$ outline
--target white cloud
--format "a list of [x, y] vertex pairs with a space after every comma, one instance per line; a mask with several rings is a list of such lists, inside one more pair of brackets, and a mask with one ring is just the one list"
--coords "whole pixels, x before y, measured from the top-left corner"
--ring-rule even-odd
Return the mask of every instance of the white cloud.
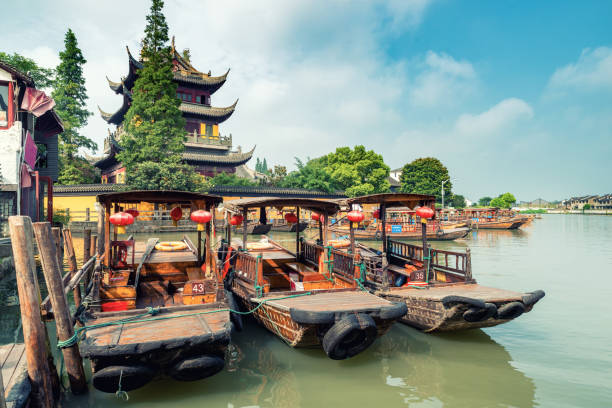
[[458, 61], [451, 56], [444, 53], [437, 53], [430, 50], [426, 55], [423, 62], [419, 65], [423, 67], [421, 72], [417, 75], [409, 93], [409, 99], [412, 106], [419, 107], [450, 106], [457, 105], [473, 94], [477, 86], [476, 73], [471, 63], [467, 61]]
[[581, 90], [594, 90], [612, 87], [612, 48], [606, 47], [599, 47], [594, 49], [587, 48], [583, 50], [577, 62], [569, 64], [556, 70], [549, 81], [549, 87], [554, 89], [571, 88]]
[[529, 104], [522, 100], [517, 98], [509, 98], [503, 100], [486, 111], [476, 115], [470, 114], [464, 114], [459, 117], [455, 124], [455, 130], [459, 133], [465, 135], [481, 135], [494, 136], [498, 133], [506, 131], [520, 121], [524, 119], [529, 119], [533, 117], [533, 110]]

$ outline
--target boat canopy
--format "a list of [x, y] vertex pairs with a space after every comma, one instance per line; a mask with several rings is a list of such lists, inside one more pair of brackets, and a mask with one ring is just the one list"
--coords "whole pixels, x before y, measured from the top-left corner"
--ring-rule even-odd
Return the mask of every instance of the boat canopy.
[[339, 202], [332, 200], [323, 200], [304, 198], [291, 198], [269, 197], [261, 197], [259, 198], [252, 198], [233, 200], [225, 203], [225, 208], [232, 212], [239, 212], [250, 209], [249, 208], [272, 207], [278, 208], [285, 207], [297, 207], [317, 212], [324, 213], [329, 215], [337, 213], [340, 209]]
[[410, 209], [413, 209], [420, 206], [428, 206], [435, 207], [435, 196], [431, 195], [398, 193], [382, 193], [378, 194], [374, 194], [340, 200], [341, 205], [348, 207], [353, 204], [385, 204], [386, 208], [399, 207], [406, 207]]
[[215, 205], [220, 203], [224, 200], [220, 196], [193, 192], [168, 190], [134, 190], [128, 191], [110, 193], [98, 195], [97, 200], [101, 203], [134, 203], [142, 202], [155, 203], [184, 203], [186, 204], [198, 201], [203, 201], [207, 203]]

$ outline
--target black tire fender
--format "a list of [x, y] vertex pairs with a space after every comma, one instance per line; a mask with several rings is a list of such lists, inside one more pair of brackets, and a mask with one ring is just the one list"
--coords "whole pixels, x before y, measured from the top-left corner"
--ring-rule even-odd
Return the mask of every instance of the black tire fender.
[[443, 306], [447, 309], [457, 304], [466, 304], [477, 308], [482, 309], [486, 308], [485, 302], [481, 300], [462, 296], [453, 295], [449, 295], [441, 299]]
[[215, 356], [204, 355], [199, 357], [185, 359], [177, 363], [169, 370], [168, 374], [177, 381], [194, 381], [209, 377], [217, 373], [223, 369], [225, 363], [223, 358]]
[[525, 306], [521, 302], [515, 301], [516, 302], [511, 302], [503, 305], [498, 308], [498, 318], [505, 320], [510, 320], [518, 317], [523, 314], [525, 310]]
[[[239, 313], [230, 312], [230, 319], [236, 331], [240, 332], [243, 330], [243, 326], [242, 315], [238, 314]], [[234, 296], [232, 292], [225, 290], [225, 294], [229, 308], [235, 311], [240, 311], [239, 305]]]
[[377, 336], [377, 327], [372, 317], [366, 314], [360, 313], [347, 315], [335, 323], [327, 332], [323, 338], [322, 346], [329, 358], [336, 360], [343, 360], [354, 356], [365, 350], [373, 343]]
[[535, 290], [537, 291], [527, 293], [527, 294], [522, 297], [522, 301], [525, 305], [526, 306], [532, 306], [545, 296], [545, 292], [542, 290]]
[[463, 313], [463, 318], [468, 322], [480, 322], [488, 319], [495, 316], [497, 313], [497, 308], [495, 304], [491, 303], [485, 303], [485, 308], [480, 308], [472, 307]]
[[399, 319], [404, 316], [407, 312], [407, 305], [403, 302], [393, 302], [392, 301], [393, 305], [382, 308], [378, 314], [378, 318], [382, 320], [395, 320]]
[[293, 321], [303, 324], [331, 324], [335, 322], [335, 312], [315, 311], [310, 311], [294, 308], [290, 308], [290, 315]]
[[[93, 374], [92, 379], [93, 386], [100, 391], [108, 393], [114, 393], [120, 389], [127, 392], [139, 388], [143, 386], [152, 380], [156, 372], [150, 367], [143, 365], [135, 365], [133, 366], [109, 366], [102, 369]], [[121, 385], [119, 383], [121, 377]]]

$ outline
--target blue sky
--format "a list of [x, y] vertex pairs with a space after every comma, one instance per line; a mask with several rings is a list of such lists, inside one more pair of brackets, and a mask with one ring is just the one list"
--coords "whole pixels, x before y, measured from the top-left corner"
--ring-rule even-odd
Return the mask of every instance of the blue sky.
[[[343, 145], [363, 144], [381, 154], [392, 169], [419, 157], [434, 156], [443, 160], [454, 180], [454, 191], [472, 199], [511, 191], [520, 199], [562, 199], [574, 195], [612, 193], [612, 24], [612, 2], [400, 0], [386, 1], [253, 1], [234, 2], [175, 0], [166, 2], [165, 11], [178, 48], [190, 48], [194, 66], [218, 75], [232, 68], [226, 85], [213, 96], [213, 105], [227, 106], [240, 97], [236, 113], [221, 126], [221, 133], [233, 135], [235, 145], [248, 149], [257, 144], [256, 154], [271, 163], [293, 167], [294, 157], [316, 157]], [[88, 62], [85, 68], [91, 110], [96, 112], [83, 132], [101, 145], [108, 127], [97, 114], [97, 104], [107, 111], [115, 111], [122, 101], [107, 88], [105, 75], [116, 81], [127, 73], [126, 44], [136, 53], [144, 27], [149, 1], [82, 2], [61, 0], [52, 2], [16, 1], [3, 6], [14, 18], [6, 21], [0, 49], [25, 54], [49, 66], [54, 66], [68, 25], [74, 30]]]

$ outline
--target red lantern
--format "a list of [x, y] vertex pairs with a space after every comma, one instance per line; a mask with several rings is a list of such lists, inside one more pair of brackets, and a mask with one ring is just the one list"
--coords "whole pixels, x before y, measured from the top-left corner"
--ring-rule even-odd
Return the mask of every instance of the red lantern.
[[174, 207], [170, 212], [170, 216], [173, 222], [174, 226], [177, 226], [180, 219], [182, 219], [183, 215], [182, 209], [179, 207]]
[[293, 224], [297, 223], [298, 220], [296, 215], [293, 213], [286, 213], [284, 217], [287, 222], [288, 223]]
[[241, 215], [233, 215], [230, 219], [229, 221], [230, 225], [236, 226], [242, 224], [243, 220], [243, 216]]
[[420, 217], [423, 220], [431, 219], [434, 215], [434, 212], [430, 207], [422, 206], [416, 210], [416, 215]]
[[125, 227], [127, 225], [131, 225], [134, 221], [134, 217], [130, 214], [126, 212], [119, 212], [112, 215], [109, 220], [114, 226], [115, 224], [117, 234], [123, 234], [126, 232]]
[[320, 221], [321, 217], [321, 215], [317, 213], [313, 212], [311, 214], [311, 219], [315, 221]]
[[380, 219], [380, 209], [375, 209], [377, 210], [374, 210], [373, 214], [373, 218], [378, 219]]
[[364, 220], [364, 214], [360, 211], [352, 210], [354, 211], [349, 212], [347, 215], [348, 220], [355, 223], [358, 223]]
[[210, 212], [203, 210], [199, 210], [192, 212], [190, 216], [191, 220], [197, 223], [197, 230], [200, 231], [204, 231], [204, 224], [209, 222], [212, 218], [212, 214]]
[[139, 211], [137, 209], [133, 208], [129, 209], [128, 208], [125, 212], [132, 215], [135, 219], [136, 218], [139, 216]]

